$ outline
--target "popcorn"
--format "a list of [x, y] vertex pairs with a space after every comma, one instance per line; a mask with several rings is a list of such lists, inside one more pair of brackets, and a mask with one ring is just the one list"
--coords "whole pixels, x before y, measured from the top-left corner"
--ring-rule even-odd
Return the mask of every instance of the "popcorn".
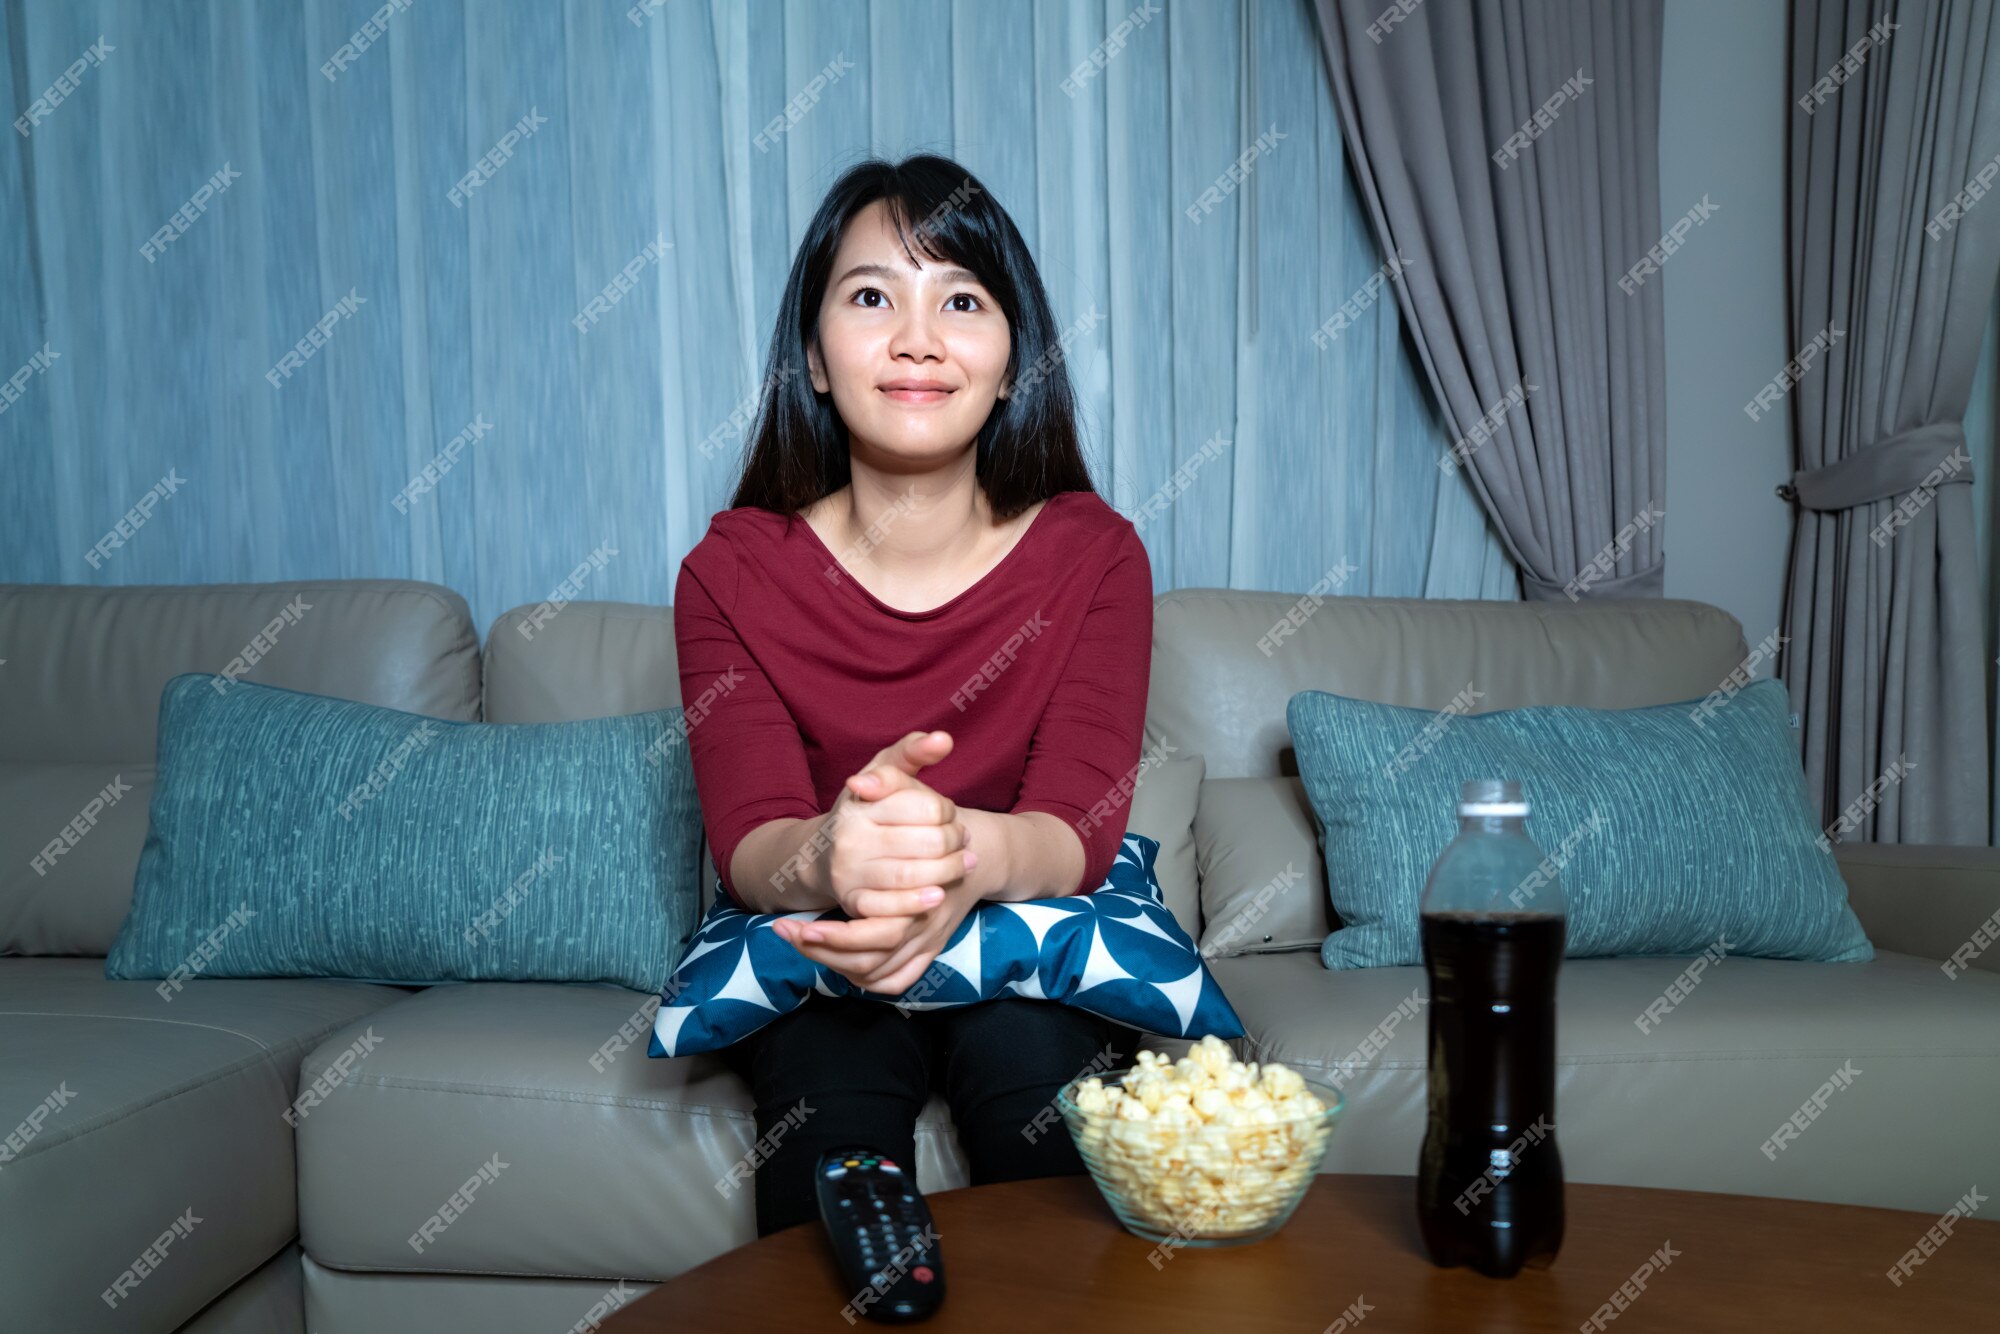
[[1158, 1231], [1188, 1237], [1239, 1235], [1257, 1230], [1288, 1209], [1317, 1169], [1330, 1129], [1323, 1104], [1298, 1073], [1279, 1063], [1239, 1062], [1226, 1042], [1211, 1035], [1198, 1041], [1177, 1062], [1151, 1049], [1138, 1051], [1135, 1066], [1120, 1083], [1107, 1084], [1095, 1074], [1078, 1082], [1070, 1098], [1079, 1116], [1077, 1144], [1103, 1184], [1138, 1221]]

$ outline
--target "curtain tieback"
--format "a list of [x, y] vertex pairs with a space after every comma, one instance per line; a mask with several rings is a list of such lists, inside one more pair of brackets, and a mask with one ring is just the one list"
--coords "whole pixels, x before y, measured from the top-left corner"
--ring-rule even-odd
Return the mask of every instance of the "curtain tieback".
[[1891, 436], [1824, 467], [1796, 472], [1790, 482], [1777, 487], [1779, 497], [1814, 511], [1839, 511], [1898, 496], [1921, 488], [1973, 481], [1962, 421], [1930, 423]]
[[1546, 602], [1619, 599], [1663, 596], [1664, 562], [1664, 557], [1650, 566], [1631, 575], [1613, 578], [1590, 579], [1591, 566], [1566, 584], [1557, 584], [1539, 579], [1524, 568], [1520, 570], [1525, 601]]

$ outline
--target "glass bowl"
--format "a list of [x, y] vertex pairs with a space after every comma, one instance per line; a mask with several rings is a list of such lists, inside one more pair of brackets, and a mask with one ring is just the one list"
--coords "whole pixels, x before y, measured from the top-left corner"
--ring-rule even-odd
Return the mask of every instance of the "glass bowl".
[[1201, 1248], [1248, 1244], [1273, 1235], [1291, 1216], [1317, 1173], [1345, 1101], [1339, 1089], [1301, 1075], [1305, 1088], [1324, 1106], [1318, 1114], [1243, 1125], [1120, 1120], [1107, 1113], [1085, 1114], [1073, 1097], [1087, 1077], [1121, 1088], [1137, 1066], [1071, 1080], [1057, 1093], [1056, 1104], [1088, 1170], [1115, 1215], [1128, 1231], [1147, 1240]]

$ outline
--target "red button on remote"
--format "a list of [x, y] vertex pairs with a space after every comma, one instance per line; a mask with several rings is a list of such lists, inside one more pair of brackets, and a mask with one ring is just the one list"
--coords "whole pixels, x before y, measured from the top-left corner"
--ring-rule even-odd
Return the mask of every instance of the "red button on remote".
[[934, 1272], [927, 1266], [917, 1266], [911, 1270], [912, 1278], [921, 1283], [931, 1283], [934, 1278]]

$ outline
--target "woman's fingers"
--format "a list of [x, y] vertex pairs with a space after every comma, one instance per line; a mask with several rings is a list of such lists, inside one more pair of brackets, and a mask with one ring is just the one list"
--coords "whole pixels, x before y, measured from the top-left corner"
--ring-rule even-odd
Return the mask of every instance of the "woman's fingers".
[[[900, 995], [914, 985], [935, 957], [937, 950], [922, 948], [912, 940], [893, 950], [849, 950], [827, 943], [811, 943], [800, 938], [802, 931], [821, 924], [786, 921], [775, 929], [793, 931], [785, 937], [804, 955], [848, 978], [854, 985], [879, 994]], [[827, 926], [851, 926], [855, 923], [826, 923]]]
[[773, 927], [803, 955], [844, 974], [861, 977], [888, 960], [893, 951], [886, 949], [853, 951], [837, 948], [824, 943], [813, 943], [804, 939], [804, 928], [817, 924], [788, 921]]
[[955, 802], [932, 789], [918, 778], [895, 770], [872, 767], [848, 779], [857, 797], [870, 802], [869, 818], [879, 824], [947, 824], [956, 820], [958, 813]]
[[944, 899], [943, 886], [934, 883], [911, 888], [865, 888], [853, 891], [841, 905], [850, 918], [868, 918], [913, 917], [934, 907]]
[[[895, 979], [906, 967], [911, 959], [920, 953], [935, 958], [936, 948], [926, 950], [923, 934], [917, 934], [890, 952], [882, 963], [868, 973], [862, 980], [862, 984], [872, 990], [886, 990], [884, 984]], [[907, 984], [896, 991], [907, 989]]]
[[937, 858], [879, 858], [863, 864], [860, 877], [868, 888], [892, 890], [916, 890], [931, 886], [942, 887], [960, 879], [977, 861], [978, 854], [968, 849]]
[[844, 920], [819, 920], [804, 923], [799, 937], [806, 943], [848, 952], [881, 951], [886, 955], [903, 946], [917, 923], [917, 918], [905, 916], [890, 916]]
[[895, 775], [876, 768], [869, 768], [850, 776], [845, 783], [847, 794], [854, 800], [864, 802], [877, 802], [887, 797], [894, 791]]
[[[965, 820], [956, 817], [945, 823], [892, 821], [887, 823], [876, 820], [871, 834], [876, 858], [934, 858], [946, 856], [969, 846], [971, 831]], [[880, 809], [881, 802], [869, 807], [871, 820]], [[907, 808], [890, 814], [909, 814]]]
[[877, 802], [898, 791], [910, 790], [914, 786], [925, 786], [911, 774], [893, 765], [878, 763], [863, 769], [848, 780], [848, 785], [858, 797]]
[[895, 789], [896, 780], [911, 778], [924, 767], [941, 761], [949, 755], [953, 743], [950, 734], [940, 731], [908, 733], [898, 741], [882, 749], [865, 769], [847, 779], [848, 785], [857, 795], [873, 799]]
[[920, 786], [891, 792], [882, 798], [870, 802], [866, 809], [867, 818], [879, 826], [924, 825], [941, 826], [956, 823], [959, 818], [958, 808], [952, 800], [926, 787]]
[[953, 744], [951, 734], [939, 730], [925, 732], [912, 732], [878, 753], [877, 761], [886, 761], [912, 773], [930, 764], [936, 763], [948, 756]]
[[948, 755], [954, 743], [952, 735], [948, 732], [938, 729], [926, 732], [909, 734], [901, 744], [904, 756], [909, 761], [923, 764], [934, 763]]
[[866, 989], [883, 995], [900, 996], [918, 983], [925, 974], [936, 957], [934, 951], [920, 950], [899, 968], [876, 980], [861, 983]]
[[[912, 915], [932, 907], [937, 900], [915, 897], [908, 892], [953, 884], [977, 864], [978, 857], [968, 849], [970, 829], [960, 818], [956, 803], [922, 783], [913, 770], [943, 757], [950, 749], [950, 736], [943, 733], [912, 733], [895, 747], [886, 748], [868, 768], [848, 778], [839, 809], [861, 817], [852, 823], [843, 818], [835, 834], [835, 881], [838, 898], [850, 917]], [[894, 892], [893, 898], [870, 894], [870, 890]]]
[[916, 937], [902, 941], [893, 948], [869, 949], [847, 949], [834, 939], [807, 940], [809, 932], [825, 937], [837, 933], [838, 928], [890, 926], [889, 923], [805, 921], [786, 919], [774, 924], [774, 929], [805, 956], [842, 974], [857, 986], [883, 995], [900, 995], [916, 984], [936, 957], [937, 949], [921, 945]]
[[963, 821], [956, 820], [945, 824], [892, 824], [877, 826], [877, 856], [883, 858], [942, 858], [961, 850], [968, 846], [970, 831]]

